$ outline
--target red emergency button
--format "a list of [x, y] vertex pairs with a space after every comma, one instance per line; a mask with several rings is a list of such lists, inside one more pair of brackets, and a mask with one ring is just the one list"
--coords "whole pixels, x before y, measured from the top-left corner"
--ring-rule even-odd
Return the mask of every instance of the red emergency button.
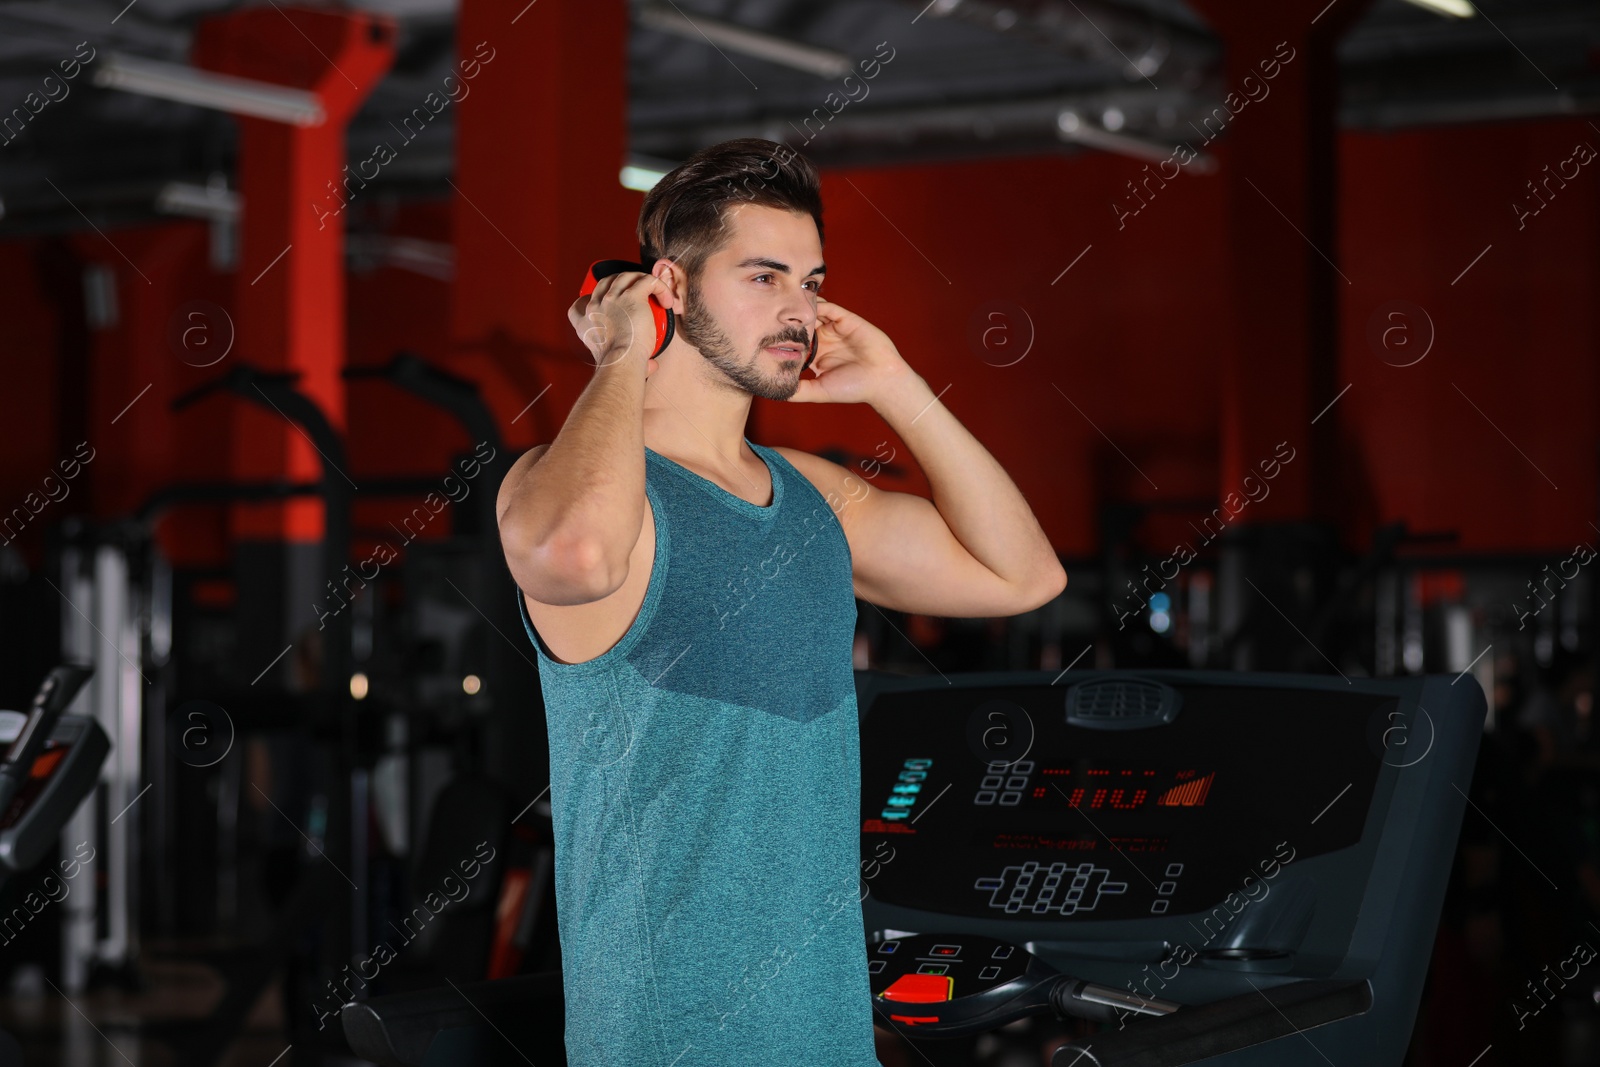
[[884, 999], [905, 1002], [923, 1003], [948, 1001], [953, 999], [953, 978], [949, 976], [926, 974], [908, 974], [900, 977], [880, 995]]

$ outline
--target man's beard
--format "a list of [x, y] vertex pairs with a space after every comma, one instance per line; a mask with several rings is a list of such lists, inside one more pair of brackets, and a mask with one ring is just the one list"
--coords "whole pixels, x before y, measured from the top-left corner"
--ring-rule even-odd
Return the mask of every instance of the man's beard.
[[[760, 368], [760, 357], [749, 363], [741, 361], [731, 341], [705, 308], [696, 282], [691, 276], [688, 281], [684, 311], [677, 316], [677, 329], [687, 343], [696, 348], [708, 363], [717, 369], [734, 385], [748, 394], [771, 400], [786, 401], [797, 391], [800, 375], [794, 371], [781, 369], [771, 376], [764, 375]], [[809, 338], [780, 336], [771, 340], [774, 345], [796, 340], [809, 351]]]

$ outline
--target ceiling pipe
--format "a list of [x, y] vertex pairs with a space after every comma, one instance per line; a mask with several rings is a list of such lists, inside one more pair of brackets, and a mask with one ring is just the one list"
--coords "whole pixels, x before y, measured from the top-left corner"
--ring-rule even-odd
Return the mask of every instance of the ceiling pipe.
[[1198, 84], [1204, 70], [1216, 64], [1221, 50], [1214, 38], [1202, 29], [1096, 0], [1007, 0], [1003, 4], [977, 0], [935, 0], [930, 5], [910, 0], [921, 12], [918, 17], [956, 19], [1000, 33], [1025, 38], [1072, 56], [1118, 68], [1129, 81], [1148, 80], [1165, 71], [1167, 80], [1189, 89]]
[[202, 107], [304, 127], [319, 126], [327, 119], [319, 96], [313, 92], [200, 69], [187, 65], [113, 53], [95, 70], [94, 85]]
[[[1156, 117], [1161, 108], [1172, 108], [1174, 114], [1203, 113], [1203, 101], [1184, 93], [1118, 92], [1066, 96], [1056, 95], [1023, 100], [917, 108], [898, 108], [841, 113], [808, 137], [791, 119], [775, 118], [747, 122], [637, 130], [634, 137], [636, 153], [668, 159], [674, 155], [668, 144], [709, 144], [740, 137], [759, 137], [785, 142], [806, 151], [813, 137], [821, 148], [820, 154], [865, 145], [905, 145], [918, 140], [949, 140], [977, 143], [1027, 139], [1074, 143], [1147, 161], [1170, 159], [1185, 138], [1174, 120], [1170, 142], [1154, 130], [1160, 125]], [[1200, 174], [1215, 168], [1214, 158], [1200, 153], [1186, 167]], [[1107, 129], [1103, 118], [1110, 114], [1120, 120], [1118, 130]]]
[[[1061, 140], [1081, 144], [1148, 162], [1161, 162], [1175, 159], [1180, 141], [1171, 144], [1109, 130], [1102, 125], [1090, 121], [1071, 108], [1064, 108], [1057, 115], [1057, 132]], [[1189, 167], [1194, 173], [1212, 173], [1218, 169], [1214, 157], [1196, 151], [1188, 163], [1180, 165]]]
[[784, 38], [706, 16], [696, 15], [692, 19], [675, 6], [646, 2], [637, 9], [637, 25], [712, 45], [824, 78], [840, 77], [851, 72], [854, 63], [849, 56], [835, 50], [801, 44]]

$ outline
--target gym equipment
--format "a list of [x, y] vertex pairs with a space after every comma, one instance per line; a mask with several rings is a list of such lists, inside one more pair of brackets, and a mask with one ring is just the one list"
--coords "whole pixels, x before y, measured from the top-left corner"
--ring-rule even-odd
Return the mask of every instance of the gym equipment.
[[[1013, 1020], [1052, 1010], [1056, 1014], [1111, 1022], [1119, 1012], [1160, 1016], [1179, 1010], [1177, 1003], [1063, 975], [1029, 952], [1005, 941], [974, 935], [918, 934], [879, 941], [869, 950], [874, 996], [888, 1003], [888, 1022], [926, 1027], [931, 1034], [954, 1037], [986, 1032]], [[896, 1011], [894, 1004], [918, 1005]]]
[[[106, 734], [94, 717], [63, 714], [92, 673], [91, 669], [66, 664], [53, 669], [42, 682], [28, 713], [0, 712], [0, 741], [9, 743], [0, 765], [0, 884], [30, 871], [61, 839], [62, 830], [99, 781], [100, 768], [111, 748]], [[22, 1067], [21, 1049], [12, 1037], [0, 1031], [0, 1067]], [[72, 878], [86, 860], [79, 851], [73, 861], [62, 860], [62, 877]], [[0, 922], [10, 934], [12, 916], [0, 916]], [[33, 913], [21, 908], [26, 923]], [[75, 874], [65, 874], [69, 863]]]
[[[205, 1018], [194, 1020], [165, 1020], [144, 1026], [146, 1036], [171, 1042], [181, 1064], [208, 1067], [218, 1061], [278, 968], [293, 958], [305, 931], [322, 926], [315, 948], [322, 971], [332, 972], [364, 947], [365, 898], [357, 887], [368, 881], [363, 797], [364, 771], [349, 741], [361, 724], [348, 696], [351, 649], [351, 612], [330, 612], [322, 639], [319, 692], [293, 695], [273, 694], [270, 713], [265, 692], [252, 693], [247, 686], [224, 695], [234, 727], [248, 730], [255, 718], [286, 711], [320, 741], [328, 758], [329, 793], [323, 863], [303, 868], [275, 918], [268, 936], [256, 945], [217, 954], [214, 959], [226, 990]], [[225, 373], [185, 392], [170, 403], [178, 413], [218, 394], [229, 393], [287, 418], [312, 444], [323, 467], [318, 482], [192, 483], [165, 487], [147, 500], [136, 515], [135, 528], [144, 527], [145, 538], [158, 515], [174, 504], [319, 496], [323, 501], [324, 537], [308, 558], [313, 573], [333, 584], [351, 556], [351, 512], [354, 489], [348, 478], [344, 440], [313, 398], [297, 389], [298, 375], [236, 364]], [[262, 646], [275, 646], [282, 620], [276, 610], [241, 614], [240, 637], [257, 624], [267, 636]], [[309, 1046], [315, 1042], [298, 990], [289, 990], [291, 1038]], [[157, 777], [169, 791], [177, 780], [172, 753], [160, 747], [153, 754]], [[231, 843], [233, 825], [224, 827]]]
[[[310, 735], [327, 788], [325, 862], [303, 868], [266, 934], [250, 945], [210, 954], [227, 990], [207, 1018], [147, 1024], [144, 1034], [173, 1043], [181, 1063], [200, 1067], [217, 1062], [276, 969], [290, 963], [291, 1032], [304, 1058], [346, 1052], [338, 1025], [321, 1028], [305, 1005], [326, 996], [318, 983], [332, 973], [337, 982], [349, 963], [369, 957], [375, 942], [395, 937], [386, 919], [394, 873], [367, 852], [368, 783], [383, 734], [403, 749], [397, 758], [405, 791], [426, 805], [446, 786], [439, 764], [455, 754], [468, 782], [482, 763], [509, 758], [529, 704], [537, 691], [513, 648], [490, 640], [471, 644], [469, 671], [448, 655], [415, 657], [411, 691], [357, 702], [349, 688], [354, 670], [367, 671], [374, 641], [371, 613], [377, 596], [367, 595], [346, 611], [328, 612], [319, 693], [286, 693], [267, 682], [229, 687], [215, 679], [190, 693], [219, 699], [240, 736], [271, 727]], [[224, 391], [288, 417], [312, 443], [324, 463], [318, 482], [189, 483], [166, 486], [147, 499], [130, 528], [147, 542], [155, 519], [174, 505], [321, 496], [327, 533], [312, 563], [311, 573], [337, 580], [352, 558], [352, 504], [360, 497], [451, 495], [450, 538], [410, 543], [404, 573], [412, 620], [418, 624], [442, 613], [435, 601], [479, 626], [477, 604], [499, 604], [481, 592], [507, 581], [497, 536], [492, 488], [509, 463], [492, 414], [475, 386], [402, 350], [383, 366], [346, 369], [348, 381], [378, 380], [413, 394], [450, 416], [479, 448], [440, 475], [360, 479], [359, 491], [350, 483], [343, 438], [291, 376], [241, 364], [173, 401], [177, 411]], [[457, 962], [489, 956], [489, 938], [454, 933], [435, 946], [412, 946], [402, 965], [383, 969], [387, 988], [404, 988], [401, 972], [432, 962], [444, 973], [495, 973], [482, 965]], [[218, 801], [219, 880], [232, 874], [237, 826]], [[492, 906], [499, 885], [485, 876], [475, 881], [472, 902], [456, 905], [430, 929], [455, 926], [487, 896]], [[239, 616], [257, 615], [256, 629], [278, 636], [280, 606], [252, 613], [241, 604], [269, 590], [242, 588]], [[404, 794], [382, 814], [409, 833], [416, 819]], [[222, 768], [224, 797], [236, 798], [242, 788], [236, 762]], [[487, 621], [507, 631], [518, 619], [500, 608]], [[314, 943], [303, 967], [291, 956], [310, 940]], [[464, 707], [463, 678], [474, 679], [471, 707]], [[177, 769], [170, 752], [155, 749], [166, 769]], [[177, 775], [161, 773], [169, 791]], [[374, 792], [374, 804], [396, 794]]]
[[878, 1020], [912, 1038], [956, 1035], [1036, 1012], [1115, 1020], [1117, 1028], [1074, 1038], [1055, 1053], [1053, 1067], [1163, 1067], [1202, 1060], [1231, 1067], [1347, 1062], [1396, 1067], [1404, 1058], [1428, 964], [1487, 708], [1477, 683], [1446, 675], [1387, 680], [1204, 671], [1085, 671], [1065, 686], [1009, 675], [958, 675], [948, 685], [876, 676], [863, 685], [863, 854], [869, 966]]
[[[1174, 1067], [1203, 1060], [1218, 1067], [1261, 1067], [1336, 1062], [1399, 1067], [1415, 1020], [1486, 711], [1484, 695], [1473, 679], [1445, 675], [1378, 680], [1295, 674], [1122, 670], [1075, 672], [1064, 685], [1048, 672], [990, 673], [931, 678], [856, 672], [862, 723], [862, 905], [875, 1020], [913, 1042], [970, 1036], [1031, 1015], [1096, 1020], [1100, 1032], [1066, 1035], [1051, 1067]], [[562, 1011], [558, 973], [361, 1001], [342, 1012], [352, 1051], [386, 1067], [525, 1062], [534, 1041], [557, 1064]]]
[[85, 521], [73, 517], [62, 524], [54, 597], [58, 598], [59, 647], [49, 655], [59, 660], [83, 665], [94, 672], [75, 698], [77, 714], [94, 717], [112, 745], [112, 755], [100, 766], [95, 803], [79, 805], [62, 831], [72, 842], [93, 842], [99, 853], [96, 893], [71, 893], [60, 904], [62, 990], [77, 993], [94, 981], [110, 977], [126, 980], [140, 951], [140, 898], [148, 883], [148, 842], [140, 839], [142, 820], [149, 810], [142, 806], [126, 819], [113, 818], [134, 803], [149, 779], [141, 779], [141, 761], [151, 733], [144, 711], [154, 690], [135, 662], [145, 644], [141, 590], [137, 579], [138, 553], [119, 538], [90, 538]]

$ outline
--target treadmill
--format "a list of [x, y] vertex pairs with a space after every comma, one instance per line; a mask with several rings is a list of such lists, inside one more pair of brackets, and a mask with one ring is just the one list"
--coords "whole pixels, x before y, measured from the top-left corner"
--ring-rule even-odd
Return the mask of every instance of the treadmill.
[[1083, 671], [1061, 686], [1045, 674], [958, 675], [949, 685], [878, 676], [863, 685], [863, 907], [876, 1020], [910, 1038], [970, 1035], [1034, 1013], [1098, 1020], [1098, 1029], [1057, 1049], [1051, 1067], [1293, 1067], [1341, 1063], [1396, 1067], [1404, 1060], [1428, 967], [1486, 713], [1485, 695], [1474, 679], [1448, 675], [1378, 680], [1210, 671]]
[[[0, 742], [7, 746], [0, 760], [0, 884], [27, 873], [54, 848], [64, 827], [97, 784], [102, 764], [111, 747], [107, 735], [94, 717], [66, 715], [65, 710], [93, 672], [87, 667], [65, 665], [56, 667], [46, 677], [27, 712], [0, 711]], [[0, 1030], [0, 1067], [23, 1067], [21, 1050], [14, 1038]]]
[[[1486, 714], [1486, 700], [1475, 679], [1445, 675], [1373, 680], [1311, 675], [1129, 669], [1099, 671], [982, 673], [930, 678], [856, 672], [862, 731], [861, 893], [874, 1018], [915, 1044], [988, 1032], [1027, 1016], [1050, 1016], [1065, 1038], [1050, 1067], [1320, 1067], [1328, 1062], [1400, 1067], [1415, 1020]], [[341, 1014], [352, 1052], [385, 1067], [564, 1063], [559, 973], [545, 973], [353, 1002]]]

